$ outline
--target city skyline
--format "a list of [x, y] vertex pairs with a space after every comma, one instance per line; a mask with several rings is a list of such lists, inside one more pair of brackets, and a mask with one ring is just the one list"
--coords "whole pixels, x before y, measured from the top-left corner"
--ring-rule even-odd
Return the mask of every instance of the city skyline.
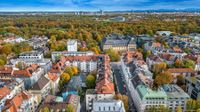
[[160, 9], [180, 9], [195, 8], [199, 8], [200, 6], [200, 0], [108, 0], [64, 0], [60, 1], [50, 0], [14, 0], [16, 1], [10, 0], [1, 0], [0, 3], [0, 11], [94, 11], [102, 9], [103, 10], [112, 11], [116, 11], [135, 10], [141, 10]]

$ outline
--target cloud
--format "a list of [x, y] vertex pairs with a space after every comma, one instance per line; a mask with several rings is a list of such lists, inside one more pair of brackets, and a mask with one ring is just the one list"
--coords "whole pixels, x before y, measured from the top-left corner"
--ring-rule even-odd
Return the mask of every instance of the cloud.
[[97, 10], [101, 9], [106, 10], [123, 10], [142, 9], [140, 10], [147, 9], [161, 9], [168, 8], [166, 9], [183, 8], [199, 8], [200, 6], [200, 0], [0, 0], [0, 10], [21, 10], [19, 9], [28, 10], [74, 10]]

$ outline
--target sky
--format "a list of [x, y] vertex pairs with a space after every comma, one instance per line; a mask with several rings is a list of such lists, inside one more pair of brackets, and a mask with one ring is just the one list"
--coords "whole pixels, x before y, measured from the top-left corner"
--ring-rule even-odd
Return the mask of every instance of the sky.
[[102, 9], [100, 10], [115, 11], [134, 10], [139, 10], [158, 9], [177, 9], [196, 8], [200, 8], [200, 0], [0, 0], [0, 11], [96, 11]]

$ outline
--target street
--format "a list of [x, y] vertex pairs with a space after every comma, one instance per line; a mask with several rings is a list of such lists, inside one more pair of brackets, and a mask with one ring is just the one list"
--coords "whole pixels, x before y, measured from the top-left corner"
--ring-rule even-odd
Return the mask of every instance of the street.
[[117, 91], [123, 95], [127, 95], [129, 100], [129, 112], [136, 112], [132, 99], [130, 94], [127, 90], [125, 86], [124, 79], [120, 66], [120, 63], [111, 63], [111, 65], [113, 72], [113, 77], [114, 77], [117, 88]]

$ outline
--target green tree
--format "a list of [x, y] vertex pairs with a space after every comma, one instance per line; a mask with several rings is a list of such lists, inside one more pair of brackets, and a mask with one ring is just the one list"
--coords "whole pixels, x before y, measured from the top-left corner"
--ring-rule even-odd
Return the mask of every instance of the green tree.
[[176, 108], [176, 112], [182, 112], [182, 110], [181, 106], [179, 106]]
[[0, 59], [0, 66], [2, 66], [6, 64], [4, 60]]
[[87, 88], [90, 88], [91, 89], [95, 87], [95, 83], [96, 79], [93, 75], [89, 74], [86, 78], [86, 82]]
[[69, 104], [66, 106], [66, 112], [75, 112], [73, 105]]
[[50, 112], [48, 107], [45, 107], [43, 110], [43, 112]]
[[120, 56], [118, 52], [112, 49], [110, 49], [106, 51], [106, 54], [108, 54], [112, 62], [116, 62], [120, 60]]
[[10, 44], [5, 44], [1, 50], [1, 54], [3, 54], [10, 55], [8, 54], [12, 53], [12, 45]]
[[189, 59], [187, 59], [183, 61], [184, 65], [184, 68], [194, 68], [195, 64], [195, 62]]
[[71, 66], [67, 66], [69, 67], [66, 67], [64, 72], [67, 73], [72, 77], [74, 74], [74, 72]]

